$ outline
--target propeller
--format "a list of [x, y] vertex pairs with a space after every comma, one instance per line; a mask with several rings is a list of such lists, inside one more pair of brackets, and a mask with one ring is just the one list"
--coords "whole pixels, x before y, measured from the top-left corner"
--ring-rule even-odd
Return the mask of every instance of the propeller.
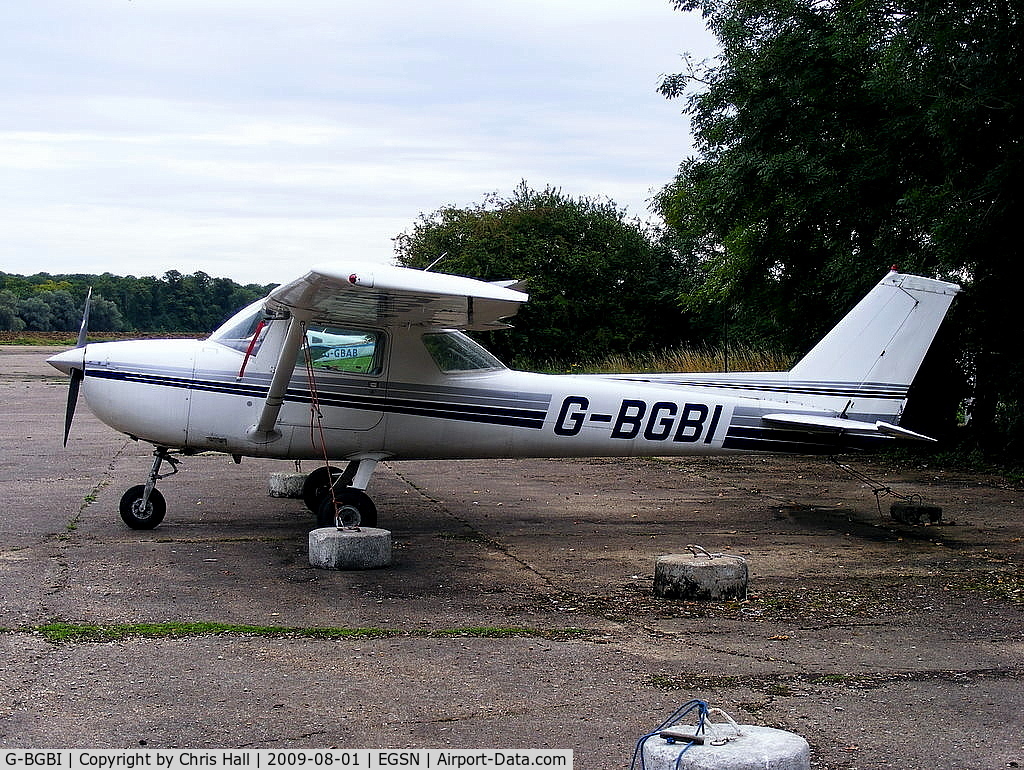
[[[81, 384], [84, 377], [84, 351], [80, 367], [70, 368], [70, 381], [65, 418], [64, 439], [64, 446], [66, 447], [71, 426], [75, 412]], [[82, 320], [76, 343], [75, 350], [85, 347], [88, 328], [89, 315], [91, 300], [92, 288], [90, 287], [87, 293]]]

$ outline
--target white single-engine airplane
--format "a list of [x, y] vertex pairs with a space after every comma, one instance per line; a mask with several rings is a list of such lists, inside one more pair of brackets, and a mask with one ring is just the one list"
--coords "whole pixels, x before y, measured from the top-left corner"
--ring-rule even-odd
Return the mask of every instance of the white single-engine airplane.
[[[605, 456], [657, 456], [748, 451], [828, 452], [872, 439], [931, 439], [898, 426], [909, 387], [959, 286], [892, 271], [816, 346], [788, 372], [630, 375], [550, 375], [510, 370], [460, 330], [500, 329], [528, 298], [511, 281], [495, 283], [380, 264], [352, 263], [319, 266], [236, 314], [206, 340], [145, 340], [85, 344], [88, 304], [76, 347], [47, 360], [71, 378], [64, 440], [66, 445], [80, 385], [94, 414], [114, 429], [156, 446], [147, 482], [127, 490], [120, 503], [121, 518], [133, 529], [151, 529], [160, 523], [167, 509], [155, 482], [176, 471], [177, 456], [213, 450], [231, 455], [325, 461], [308, 478], [302, 495], [321, 526], [376, 526], [377, 510], [364, 490], [381, 460]], [[349, 461], [344, 470], [330, 466], [329, 461]], [[164, 460], [171, 462], [171, 473], [159, 474]]]

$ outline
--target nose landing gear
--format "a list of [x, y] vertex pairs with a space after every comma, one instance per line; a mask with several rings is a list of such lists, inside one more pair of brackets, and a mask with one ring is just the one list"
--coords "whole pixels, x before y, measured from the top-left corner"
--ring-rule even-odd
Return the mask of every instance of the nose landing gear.
[[[129, 528], [140, 530], [153, 529], [161, 523], [166, 513], [166, 504], [162, 495], [156, 488], [156, 481], [178, 473], [178, 465], [180, 461], [172, 456], [167, 448], [158, 446], [154, 452], [154, 461], [146, 484], [133, 486], [126, 491], [120, 500], [119, 511], [122, 519]], [[171, 466], [171, 471], [164, 474], [159, 473], [161, 465], [165, 459]]]

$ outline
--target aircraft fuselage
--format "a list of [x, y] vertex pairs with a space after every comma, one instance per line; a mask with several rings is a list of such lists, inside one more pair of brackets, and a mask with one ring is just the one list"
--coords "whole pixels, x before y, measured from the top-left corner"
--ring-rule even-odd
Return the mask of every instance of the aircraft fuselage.
[[[177, 340], [89, 344], [85, 350], [84, 394], [93, 413], [116, 430], [156, 445], [193, 451], [213, 450], [237, 455], [298, 459], [342, 458], [370, 454], [402, 459], [604, 456], [637, 456], [720, 453], [744, 449], [827, 451], [837, 445], [825, 435], [811, 443], [806, 436], [760, 425], [759, 414], [793, 408], [794, 403], [721, 393], [726, 381], [707, 376], [703, 390], [627, 379], [523, 372], [500, 368], [445, 373], [431, 360], [416, 330], [381, 332], [384, 357], [378, 370], [367, 374], [313, 369], [313, 386], [304, 366], [295, 367], [276, 426], [279, 436], [264, 443], [254, 442], [245, 429], [258, 419], [273, 373], [276, 330], [272, 328], [240, 377], [245, 353], [213, 341]], [[743, 375], [727, 382], [734, 391]]]

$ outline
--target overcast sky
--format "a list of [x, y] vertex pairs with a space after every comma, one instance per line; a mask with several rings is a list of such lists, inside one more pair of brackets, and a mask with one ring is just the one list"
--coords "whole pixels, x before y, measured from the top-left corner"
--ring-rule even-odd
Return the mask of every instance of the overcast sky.
[[418, 216], [445, 205], [470, 206], [492, 191], [508, 195], [521, 179], [537, 190], [550, 184], [570, 195], [606, 196], [646, 219], [647, 201], [692, 150], [681, 102], [669, 102], [655, 92], [661, 75], [682, 70], [686, 51], [700, 59], [713, 55], [714, 43], [697, 15], [674, 11], [669, 0], [52, 0], [17, 0], [0, 8], [0, 271], [161, 275], [169, 268], [262, 283], [288, 280], [314, 263], [349, 258], [389, 261], [395, 235], [409, 229]]

